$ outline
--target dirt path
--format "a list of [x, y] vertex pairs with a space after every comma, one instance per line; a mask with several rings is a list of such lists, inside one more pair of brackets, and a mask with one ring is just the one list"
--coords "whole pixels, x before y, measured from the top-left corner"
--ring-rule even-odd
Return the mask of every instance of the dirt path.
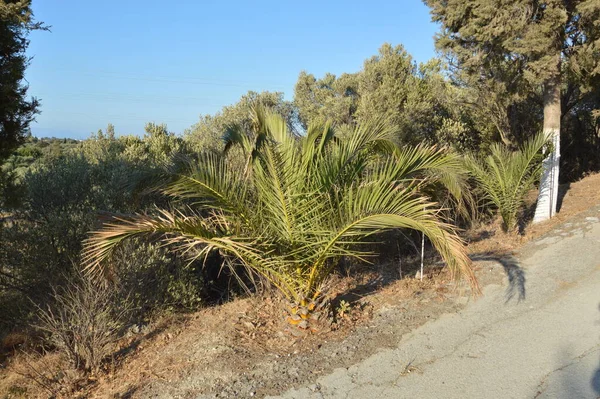
[[289, 391], [282, 396], [288, 398], [563, 398], [599, 398], [600, 393], [600, 207], [595, 207], [553, 230], [548, 234], [526, 245], [517, 256], [525, 276], [517, 274], [512, 284], [525, 283], [526, 299], [506, 301], [506, 287], [497, 284], [486, 286], [483, 296], [457, 313], [444, 315], [405, 336], [396, 348], [382, 350], [363, 361], [347, 368], [339, 368], [310, 386]]

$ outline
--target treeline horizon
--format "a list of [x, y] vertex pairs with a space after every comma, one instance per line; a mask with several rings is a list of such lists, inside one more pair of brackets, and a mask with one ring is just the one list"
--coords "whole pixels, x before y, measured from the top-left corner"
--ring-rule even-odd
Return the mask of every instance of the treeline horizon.
[[[328, 73], [318, 77], [305, 71], [299, 73], [292, 100], [285, 100], [283, 91], [249, 91], [236, 102], [225, 106], [214, 114], [200, 115], [199, 120], [181, 133], [174, 133], [159, 121], [147, 123], [163, 126], [166, 131], [185, 140], [196, 150], [219, 150], [221, 138], [228, 125], [242, 123], [248, 119], [251, 108], [261, 106], [271, 108], [282, 115], [295, 133], [304, 134], [309, 123], [317, 121], [328, 121], [337, 126], [354, 126], [370, 118], [386, 120], [397, 128], [399, 142], [410, 144], [423, 142], [448, 146], [461, 152], [486, 151], [492, 143], [501, 142], [515, 148], [542, 130], [543, 120], [542, 91], [516, 96], [512, 103], [507, 102], [506, 88], [496, 94], [491, 87], [469, 86], [461, 71], [451, 68], [442, 55], [418, 64], [402, 45], [394, 46], [385, 42], [375, 55], [366, 59], [361, 70], [354, 73], [343, 73], [338, 76]], [[564, 97], [565, 113], [562, 118], [562, 149], [561, 182], [570, 181], [598, 168], [600, 163], [593, 150], [600, 145], [597, 139], [598, 115], [595, 109], [600, 108], [599, 88], [577, 89], [573, 81]], [[104, 130], [100, 129], [84, 138], [28, 136], [39, 140], [46, 141], [66, 139], [80, 142], [102, 136]], [[146, 133], [118, 132], [109, 120], [107, 125], [113, 137], [143, 137]]]

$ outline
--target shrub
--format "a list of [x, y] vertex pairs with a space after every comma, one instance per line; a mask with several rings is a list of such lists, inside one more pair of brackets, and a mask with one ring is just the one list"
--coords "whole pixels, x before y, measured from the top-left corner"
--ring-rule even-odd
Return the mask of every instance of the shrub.
[[122, 295], [128, 296], [134, 306], [136, 317], [149, 317], [152, 312], [167, 310], [196, 310], [202, 303], [203, 279], [193, 265], [189, 265], [173, 256], [167, 249], [155, 243], [149, 243], [138, 240], [132, 240], [118, 248], [111, 260]]
[[[158, 153], [165, 146], [151, 145], [155, 140], [149, 138], [131, 143], [114, 139], [88, 140], [82, 148], [70, 148], [68, 157], [63, 155], [41, 159], [29, 166], [23, 176], [17, 180], [12, 165], [4, 164], [0, 173], [0, 331], [27, 326], [31, 322], [32, 303], [46, 304], [52, 295], [52, 287], [60, 287], [73, 272], [73, 266], [78, 264], [83, 238], [98, 224], [98, 212], [131, 212], [147, 208], [150, 203], [161, 203], [157, 195], [137, 197], [131, 184], [152, 170], [159, 168]], [[136, 289], [143, 297], [138, 305], [145, 312], [156, 308], [191, 309], [198, 305], [202, 287], [201, 276], [173, 260], [170, 256], [162, 257], [164, 250], [147, 253], [142, 251], [123, 257], [135, 261], [138, 267], [122, 290]], [[161, 283], [135, 287], [134, 274], [146, 283], [152, 274]], [[180, 140], [173, 135], [154, 135], [168, 141], [174, 148], [169, 154], [162, 154], [165, 161]], [[12, 197], [16, 197], [19, 206], [9, 215], [2, 213]], [[139, 142], [142, 154], [119, 153]], [[185, 287], [186, 295], [181, 295], [173, 286]], [[149, 265], [142, 266], [146, 259]]]
[[94, 373], [98, 371], [103, 360], [112, 353], [114, 343], [127, 326], [128, 315], [131, 311], [128, 300], [122, 300], [118, 294], [118, 290], [113, 286], [100, 283], [82, 275], [77, 275], [74, 279], [70, 280], [66, 286], [56, 289], [53, 295], [53, 303], [43, 308], [38, 306], [38, 313], [39, 321], [35, 327], [46, 334], [47, 342], [66, 355], [73, 368], [86, 372]]

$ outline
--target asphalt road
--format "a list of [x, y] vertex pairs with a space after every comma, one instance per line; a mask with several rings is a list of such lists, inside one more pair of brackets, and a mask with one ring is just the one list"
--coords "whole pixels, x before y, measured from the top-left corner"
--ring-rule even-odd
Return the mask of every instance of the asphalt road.
[[[557, 228], [544, 237], [527, 245], [509, 265], [511, 272], [504, 285], [486, 286], [483, 297], [473, 301], [458, 313], [446, 315], [421, 327], [405, 337], [397, 348], [382, 350], [361, 363], [338, 369], [309, 386], [288, 391], [283, 398], [449, 398], [532, 398], [600, 398], [600, 206]], [[525, 298], [519, 301], [519, 290], [525, 290]], [[510, 291], [515, 295], [507, 301]]]

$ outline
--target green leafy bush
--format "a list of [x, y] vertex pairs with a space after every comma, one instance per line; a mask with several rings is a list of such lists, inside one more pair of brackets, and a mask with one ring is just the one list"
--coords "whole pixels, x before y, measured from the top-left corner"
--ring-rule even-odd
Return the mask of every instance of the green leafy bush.
[[[19, 181], [20, 204], [10, 215], [0, 222], [0, 329], [27, 325], [32, 315], [31, 301], [45, 304], [52, 295], [52, 287], [61, 287], [78, 267], [83, 238], [99, 223], [98, 216], [104, 212], [132, 212], [145, 209], [152, 203], [160, 203], [159, 196], [137, 196], [133, 183], [154, 169], [160, 169], [174, 151], [181, 149], [177, 143], [181, 141], [160, 126], [153, 126], [153, 133], [144, 139], [122, 140], [114, 138], [92, 139], [79, 149], [71, 148], [70, 157], [62, 156], [42, 158], [28, 166], [26, 173]], [[164, 251], [154, 248], [145, 253], [123, 254], [123, 259], [133, 259], [144, 267], [123, 269], [153, 276], [159, 283], [154, 285], [150, 282], [142, 289], [132, 284], [122, 286], [122, 292], [132, 289], [156, 299], [141, 298], [137, 306], [145, 312], [169, 308], [174, 310], [195, 308], [199, 303], [203, 291], [202, 276], [186, 268], [169, 257], [161, 257]], [[14, 186], [16, 180], [12, 179], [5, 183], [0, 177], [0, 187], [15, 193]], [[180, 294], [174, 286], [184, 287], [186, 294]], [[128, 152], [134, 146], [141, 151]], [[172, 151], [161, 155], [154, 151]], [[40, 141], [36, 145], [49, 143]]]
[[155, 243], [140, 242], [139, 240], [132, 240], [116, 250], [111, 260], [111, 265], [121, 291], [128, 296], [134, 305], [137, 318], [145, 318], [158, 311], [187, 310], [194, 310], [201, 306], [204, 286], [204, 280], [202, 275], [195, 267], [184, 262], [176, 257], [165, 248]]

